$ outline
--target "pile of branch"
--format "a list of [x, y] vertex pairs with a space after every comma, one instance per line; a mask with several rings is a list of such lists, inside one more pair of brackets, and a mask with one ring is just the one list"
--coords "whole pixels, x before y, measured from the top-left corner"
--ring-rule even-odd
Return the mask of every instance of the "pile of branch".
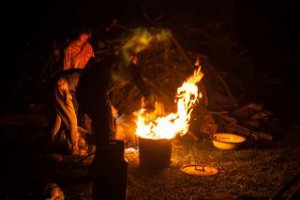
[[262, 105], [252, 103], [243, 106], [230, 113], [222, 113], [214, 115], [219, 125], [221, 130], [225, 132], [230, 132], [242, 135], [248, 138], [249, 143], [256, 144], [260, 144], [269, 143], [273, 141], [273, 136], [270, 134], [262, 131], [262, 127], [261, 122], [265, 120], [269, 120], [272, 113], [268, 111], [264, 111]]
[[[170, 111], [174, 110], [174, 97], [176, 93], [176, 90], [189, 75], [191, 75], [195, 68], [194, 61], [197, 57], [189, 55], [181, 46], [169, 30], [169, 34], [171, 45], [164, 42], [158, 43], [152, 43], [139, 57], [139, 65], [142, 76], [158, 100], [164, 104], [166, 110]], [[113, 94], [116, 94], [112, 100], [118, 109], [123, 110], [127, 109], [132, 105], [138, 105], [141, 97], [136, 87], [129, 81], [118, 82], [113, 88]], [[201, 83], [203, 91], [201, 91], [207, 104], [207, 98], [205, 89]], [[120, 44], [126, 43], [126, 38]], [[151, 31], [157, 31], [157, 28]], [[123, 47], [119, 46], [120, 50]]]
[[[205, 71], [205, 80], [198, 85], [203, 96], [202, 102], [205, 106], [209, 105], [208, 99], [210, 98], [208, 93], [213, 93], [213, 90], [207, 92], [206, 88], [204, 85], [208, 80], [218, 86], [219, 89], [225, 98], [221, 99], [216, 103], [212, 102], [212, 107], [220, 106], [221, 107], [236, 107], [239, 102], [228, 85], [225, 79], [215, 66], [209, 61], [208, 57], [202, 54], [185, 50], [171, 31], [167, 30], [169, 38], [169, 43], [152, 43], [139, 57], [139, 63], [142, 75], [150, 89], [154, 92], [160, 102], [166, 105], [166, 110], [172, 111], [174, 108], [174, 96], [176, 92], [176, 88], [192, 73], [195, 68], [193, 63], [198, 58], [200, 58], [202, 66]], [[118, 95], [114, 96], [113, 101], [115, 106], [126, 113], [129, 113], [136, 109], [136, 107], [129, 108], [133, 105], [139, 105], [140, 95], [136, 88], [128, 81], [124, 81], [114, 86], [113, 92]], [[105, 41], [106, 44], [116, 50], [120, 50], [125, 43], [129, 40], [131, 35], [134, 34], [134, 30], [122, 25], [114, 25], [114, 28], [122, 29], [124, 31], [128, 33], [126, 37]], [[151, 28], [150, 27], [149, 32], [154, 33], [161, 29]], [[99, 57], [104, 56], [106, 55], [99, 55]], [[214, 97], [217, 95], [212, 95], [210, 96]]]

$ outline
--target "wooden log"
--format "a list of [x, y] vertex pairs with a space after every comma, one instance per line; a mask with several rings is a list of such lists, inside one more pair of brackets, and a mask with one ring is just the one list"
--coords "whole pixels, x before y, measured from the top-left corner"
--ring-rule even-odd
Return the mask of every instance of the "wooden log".
[[236, 125], [237, 123], [237, 119], [231, 116], [227, 115], [219, 115], [218, 117], [231, 124]]
[[273, 136], [267, 133], [260, 131], [255, 131], [245, 127], [238, 124], [233, 120], [231, 119], [233, 118], [228, 116], [224, 117], [225, 116], [219, 117], [222, 115], [218, 115], [216, 116], [218, 123], [220, 123], [223, 127], [223, 129], [229, 132], [234, 132], [232, 133], [240, 134], [256, 142], [265, 142], [269, 143], [273, 141]]
[[233, 128], [233, 131], [237, 133], [239, 133], [248, 137], [256, 141], [267, 142], [272, 142], [273, 140], [273, 136], [267, 133], [262, 132], [258, 131], [254, 131], [245, 127], [239, 125], [235, 125]]

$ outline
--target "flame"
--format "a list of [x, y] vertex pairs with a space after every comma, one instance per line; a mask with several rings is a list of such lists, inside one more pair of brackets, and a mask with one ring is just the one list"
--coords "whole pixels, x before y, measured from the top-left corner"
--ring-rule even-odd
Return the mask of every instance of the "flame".
[[146, 109], [142, 108], [134, 114], [137, 116], [136, 123], [137, 126], [136, 131], [136, 135], [142, 138], [153, 139], [171, 139], [178, 135], [182, 136], [188, 132], [189, 127], [189, 123], [193, 109], [199, 98], [202, 98], [202, 94], [198, 92], [197, 82], [198, 84], [204, 75], [201, 71], [201, 66], [199, 66], [189, 78], [177, 89], [177, 93], [176, 97], [175, 102], [177, 102], [177, 113], [171, 113], [165, 116], [162, 115], [161, 107], [156, 104], [156, 108], [154, 112], [149, 113]]

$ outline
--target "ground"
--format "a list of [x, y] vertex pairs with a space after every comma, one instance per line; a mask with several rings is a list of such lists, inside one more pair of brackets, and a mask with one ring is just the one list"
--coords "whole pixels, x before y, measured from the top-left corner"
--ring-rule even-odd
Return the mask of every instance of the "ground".
[[[158, 172], [149, 171], [139, 168], [138, 157], [137, 151], [125, 154], [128, 161], [128, 182], [127, 189], [128, 199], [248, 199], [268, 199], [272, 196], [295, 175], [299, 172], [300, 156], [299, 138], [298, 133], [300, 128], [294, 125], [293, 128], [287, 129], [289, 136], [279, 141], [274, 141], [271, 145], [260, 147], [256, 147], [249, 145], [243, 146], [240, 150], [226, 151], [216, 149], [209, 138], [203, 137], [196, 142], [193, 138], [188, 135], [181, 138], [173, 142], [172, 157], [172, 164], [167, 168]], [[73, 164], [82, 158], [71, 156], [53, 157], [53, 155], [42, 153], [40, 147], [35, 147], [39, 152], [29, 152], [28, 146], [26, 151], [21, 149], [9, 154], [1, 153], [2, 166], [1, 175], [1, 189], [3, 197], [21, 199], [42, 199], [44, 194], [46, 181], [50, 177], [54, 178], [57, 183], [65, 194], [66, 199], [91, 199], [91, 183], [83, 180], [92, 161], [92, 156], [76, 165]], [[184, 174], [180, 171], [180, 167], [184, 164], [192, 164], [195, 163], [219, 168], [219, 174], [211, 177], [195, 177]]]

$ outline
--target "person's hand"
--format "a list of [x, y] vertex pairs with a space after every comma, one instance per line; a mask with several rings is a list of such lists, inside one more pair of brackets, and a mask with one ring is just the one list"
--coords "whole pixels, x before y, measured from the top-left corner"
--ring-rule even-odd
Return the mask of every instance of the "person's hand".
[[87, 56], [89, 58], [94, 57], [93, 51], [90, 45], [86, 42], [86, 43], [83, 44], [82, 49], [82, 54]]
[[151, 93], [151, 94], [144, 98], [144, 104], [145, 104], [144, 108], [147, 110], [151, 111], [155, 110], [155, 104], [156, 100], [155, 96]]
[[58, 89], [61, 91], [65, 91], [69, 90], [69, 88], [68, 84], [66, 80], [62, 78], [60, 78], [57, 82]]
[[81, 47], [81, 51], [85, 51], [86, 50], [88, 46], [88, 42], [84, 42], [86, 43], [83, 43]]
[[90, 54], [90, 46], [88, 42], [86, 42], [82, 45], [81, 49], [82, 53], [86, 54]]
[[130, 58], [130, 62], [135, 65], [137, 65], [138, 61], [138, 57], [136, 55], [132, 55]]
[[200, 58], [198, 56], [197, 58], [194, 65], [197, 67], [201, 66], [200, 65]]

